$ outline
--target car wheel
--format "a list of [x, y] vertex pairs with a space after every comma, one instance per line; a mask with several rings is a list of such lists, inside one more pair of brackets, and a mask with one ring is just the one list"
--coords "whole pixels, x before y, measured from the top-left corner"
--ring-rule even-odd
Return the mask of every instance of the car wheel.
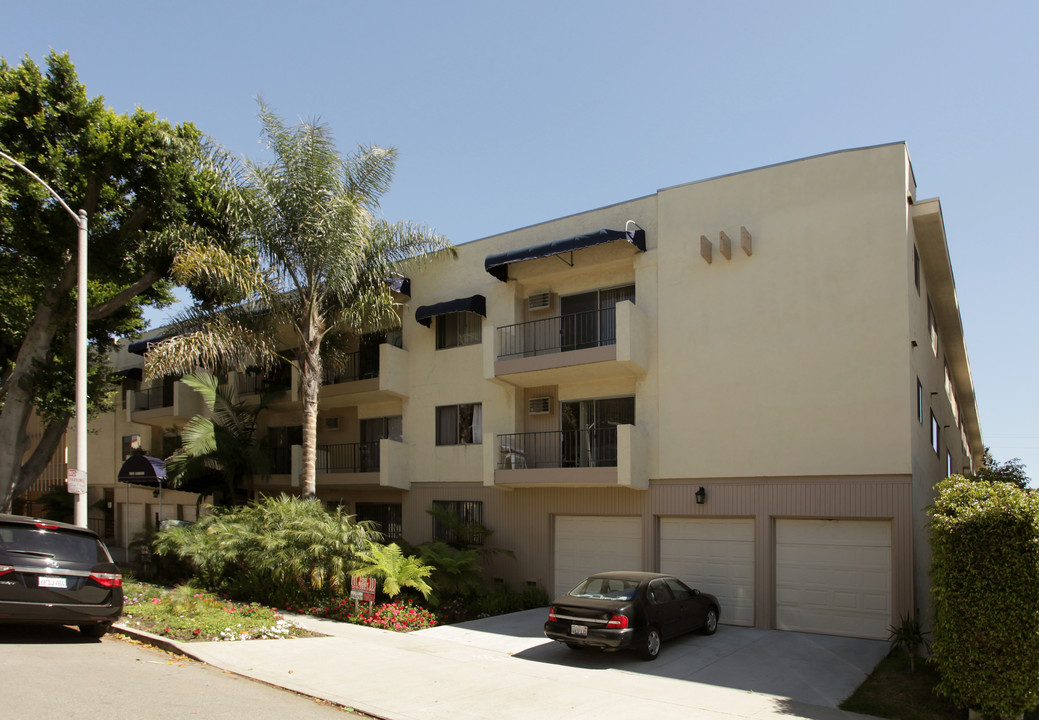
[[575, 643], [569, 643], [569, 642], [565, 644], [570, 650], [580, 651], [585, 649], [585, 646]]
[[703, 625], [700, 632], [705, 635], [713, 635], [717, 629], [718, 619], [718, 609], [712, 606], [708, 608], [708, 610]]
[[659, 631], [653, 627], [648, 628], [642, 645], [640, 649], [640, 654], [643, 659], [648, 661], [656, 659], [660, 651], [661, 639]]
[[110, 625], [106, 623], [99, 623], [95, 624], [91, 624], [79, 625], [79, 631], [84, 637], [98, 639], [107, 633], [110, 628]]

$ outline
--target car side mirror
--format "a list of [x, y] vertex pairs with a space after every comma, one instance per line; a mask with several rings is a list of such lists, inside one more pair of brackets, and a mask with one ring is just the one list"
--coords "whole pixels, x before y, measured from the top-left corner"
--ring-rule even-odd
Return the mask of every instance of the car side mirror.
[[693, 589], [692, 592], [694, 597], [699, 596], [701, 593], [702, 592], [697, 589]]

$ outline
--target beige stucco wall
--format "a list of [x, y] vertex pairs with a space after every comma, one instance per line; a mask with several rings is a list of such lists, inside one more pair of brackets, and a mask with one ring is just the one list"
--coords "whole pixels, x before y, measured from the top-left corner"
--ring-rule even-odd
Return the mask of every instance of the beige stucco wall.
[[[909, 441], [903, 421], [910, 409], [904, 386], [906, 353], [904, 241], [905, 236], [904, 147], [896, 145], [819, 157], [666, 190], [660, 192], [659, 323], [660, 388], [670, 390], [660, 394], [660, 477], [750, 477], [775, 475], [910, 474]], [[751, 257], [735, 246], [729, 261], [716, 248], [721, 230], [737, 242], [744, 226], [754, 239]], [[716, 247], [710, 265], [700, 256], [700, 235], [713, 239]]]

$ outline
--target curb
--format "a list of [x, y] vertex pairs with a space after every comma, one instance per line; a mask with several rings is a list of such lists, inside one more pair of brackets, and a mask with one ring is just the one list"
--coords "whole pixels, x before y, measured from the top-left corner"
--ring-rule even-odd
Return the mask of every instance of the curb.
[[112, 624], [111, 631], [169, 652], [187, 657], [198, 662], [206, 662], [191, 652], [190, 652], [179, 642], [153, 634], [149, 632], [135, 628], [131, 628], [120, 623]]

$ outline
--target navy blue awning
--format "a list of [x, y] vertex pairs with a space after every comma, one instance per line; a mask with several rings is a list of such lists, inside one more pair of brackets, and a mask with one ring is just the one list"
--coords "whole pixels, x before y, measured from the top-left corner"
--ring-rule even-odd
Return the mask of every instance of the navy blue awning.
[[488, 255], [485, 260], [485, 270], [500, 281], [508, 281], [508, 264], [557, 255], [622, 239], [630, 243], [641, 252], [646, 252], [645, 231], [639, 228], [631, 231], [603, 229], [593, 232], [526, 248]]
[[484, 296], [478, 294], [470, 297], [457, 299], [426, 306], [422, 306], [417, 309], [415, 315], [416, 321], [427, 327], [431, 326], [433, 317], [454, 312], [472, 312], [486, 317], [486, 301]]
[[118, 482], [141, 485], [158, 486], [163, 485], [166, 478], [166, 471], [164, 461], [158, 458], [144, 455], [131, 455], [124, 463], [118, 473]]
[[122, 370], [114, 371], [110, 376], [114, 378], [129, 379], [140, 381], [143, 379], [143, 368], [128, 368]]
[[129, 344], [128, 349], [130, 353], [141, 355], [145, 355], [148, 351], [151, 345], [155, 345], [176, 335], [176, 333], [169, 333], [135, 341]]

